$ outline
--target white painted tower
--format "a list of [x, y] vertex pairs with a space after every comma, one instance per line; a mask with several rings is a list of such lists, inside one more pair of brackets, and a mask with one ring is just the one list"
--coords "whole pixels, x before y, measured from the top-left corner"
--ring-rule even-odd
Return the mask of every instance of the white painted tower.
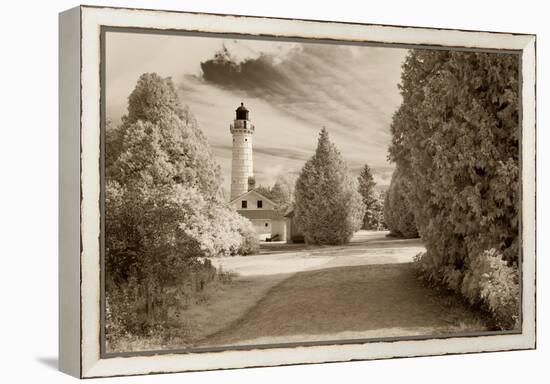
[[254, 130], [254, 125], [250, 122], [248, 109], [247, 110], [243, 103], [236, 109], [236, 117], [234, 121], [230, 126], [230, 131], [233, 137], [232, 154], [231, 194], [231, 200], [248, 191], [249, 177], [253, 177], [253, 156], [252, 141]]

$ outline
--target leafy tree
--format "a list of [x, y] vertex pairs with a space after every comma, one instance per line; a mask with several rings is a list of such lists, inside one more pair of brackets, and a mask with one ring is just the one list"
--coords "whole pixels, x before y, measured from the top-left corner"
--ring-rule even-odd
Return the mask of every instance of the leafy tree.
[[492, 249], [512, 266], [518, 261], [519, 199], [519, 56], [513, 54], [425, 50], [411, 50], [404, 62], [400, 87], [403, 103], [393, 117], [390, 156], [401, 169], [411, 188], [407, 197], [413, 207], [418, 228], [427, 249], [424, 264], [429, 266], [429, 274], [433, 280], [449, 283], [459, 291], [464, 272], [476, 266], [476, 259]]
[[164, 296], [167, 288], [172, 285], [182, 286], [184, 278], [194, 271], [212, 268], [209, 263], [200, 258], [254, 251], [251, 237], [254, 232], [250, 222], [233, 211], [219, 198], [221, 181], [217, 165], [206, 140], [188, 109], [180, 107], [172, 82], [155, 74], [143, 74], [129, 98], [128, 114], [119, 128], [107, 130], [107, 152], [109, 156], [106, 185], [106, 270], [108, 283], [123, 286], [133, 280], [143, 290], [149, 322], [155, 321], [154, 303]]
[[336, 147], [330, 140], [327, 130], [323, 128], [320, 132], [316, 152], [305, 164], [296, 182], [295, 199], [295, 211], [296, 223], [303, 232], [306, 243], [313, 244], [344, 244], [350, 240], [354, 232], [360, 229], [365, 209], [361, 196], [357, 189], [357, 182], [351, 175], [344, 160]]
[[358, 190], [362, 197], [365, 208], [365, 214], [363, 218], [362, 228], [364, 229], [375, 230], [381, 227], [380, 215], [381, 207], [380, 202], [375, 190], [376, 183], [375, 183], [372, 172], [368, 164], [365, 164], [361, 171], [360, 175], [358, 177]]
[[266, 186], [260, 186], [256, 188], [256, 191], [273, 201], [276, 205], [276, 210], [284, 214], [293, 206], [294, 200], [294, 186], [297, 179], [292, 175], [279, 175], [272, 187]]
[[255, 188], [255, 192], [256, 191], [262, 195], [272, 200], [272, 192], [271, 194], [272, 187], [261, 185]]
[[129, 96], [128, 101], [128, 113], [124, 119], [125, 123], [131, 124], [141, 120], [156, 123], [165, 116], [173, 113], [183, 121], [185, 121], [185, 112], [179, 100], [175, 87], [171, 78], [163, 78], [155, 73], [146, 73], [141, 75], [134, 89]]

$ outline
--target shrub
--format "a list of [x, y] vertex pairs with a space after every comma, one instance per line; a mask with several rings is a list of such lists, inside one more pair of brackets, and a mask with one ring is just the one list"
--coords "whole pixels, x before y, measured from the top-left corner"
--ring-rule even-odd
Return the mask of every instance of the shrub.
[[108, 351], [125, 351], [134, 350], [136, 346], [148, 348], [152, 345], [162, 345], [168, 343], [170, 339], [176, 337], [179, 344], [186, 344], [192, 342], [197, 330], [193, 322], [181, 317], [182, 311], [194, 306], [203, 304], [209, 300], [211, 294], [207, 288], [214, 283], [226, 284], [231, 283], [235, 276], [232, 272], [217, 271], [208, 258], [203, 260], [191, 260], [187, 268], [182, 273], [182, 283], [165, 289], [149, 303], [144, 293], [145, 289], [134, 277], [118, 284], [111, 280], [107, 280], [106, 299], [106, 340]]
[[470, 260], [464, 269], [458, 269], [442, 263], [436, 258], [430, 255], [429, 252], [420, 254], [415, 257], [415, 266], [423, 278], [434, 284], [444, 286], [449, 289], [461, 294], [472, 304], [481, 306], [491, 314], [497, 327], [501, 329], [513, 329], [519, 327], [519, 314], [520, 308], [519, 303], [520, 295], [518, 266], [510, 266], [494, 248], [483, 252]]
[[241, 242], [238, 251], [239, 254], [244, 255], [249, 255], [257, 253], [259, 250], [259, 242], [257, 234], [251, 222], [247, 219], [243, 217], [239, 217], [241, 218], [239, 230], [241, 237]]
[[486, 307], [490, 311], [500, 328], [505, 329], [517, 328], [519, 325], [519, 315], [520, 307], [519, 303], [520, 295], [519, 278], [518, 267], [509, 265], [503, 258], [503, 254], [498, 253], [494, 248], [483, 253], [471, 261], [462, 281], [461, 292], [471, 303], [476, 304], [480, 303]]

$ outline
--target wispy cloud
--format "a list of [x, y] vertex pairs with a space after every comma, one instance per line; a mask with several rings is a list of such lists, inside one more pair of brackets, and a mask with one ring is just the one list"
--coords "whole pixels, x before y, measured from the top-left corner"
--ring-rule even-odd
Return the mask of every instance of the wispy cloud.
[[[107, 54], [107, 116], [116, 120], [124, 113], [127, 97], [141, 73], [154, 71], [164, 76], [171, 76], [177, 84], [181, 100], [191, 108], [211, 144], [225, 176], [225, 187], [228, 188], [231, 163], [231, 136], [228, 128], [234, 117], [234, 110], [242, 100], [250, 110], [251, 118], [256, 127], [254, 138], [254, 167], [257, 180], [262, 184], [271, 184], [278, 173], [298, 172], [315, 149], [318, 131], [325, 125], [354, 174], [367, 162], [372, 168], [377, 182], [387, 186], [393, 167], [386, 160], [389, 142], [391, 117], [401, 101], [397, 86], [399, 81], [400, 67], [406, 53], [404, 49], [312, 43], [296, 43], [260, 40], [249, 40], [115, 33], [108, 35]], [[224, 55], [215, 54], [225, 47]]]

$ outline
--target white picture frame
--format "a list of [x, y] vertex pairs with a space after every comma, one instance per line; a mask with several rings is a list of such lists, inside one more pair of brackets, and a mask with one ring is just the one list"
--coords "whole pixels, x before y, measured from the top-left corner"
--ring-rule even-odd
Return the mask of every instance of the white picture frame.
[[[219, 369], [394, 358], [402, 357], [528, 349], [536, 348], [535, 296], [536, 190], [535, 170], [536, 150], [536, 99], [535, 95], [536, 69], [536, 39], [535, 35], [379, 25], [227, 15], [188, 13], [184, 12], [81, 6], [61, 13], [59, 34], [60, 48], [59, 68], [60, 78], [60, 184], [59, 277], [60, 315], [60, 370], [75, 377], [86, 378]], [[101, 33], [103, 27], [115, 27], [286, 38], [300, 38], [390, 45], [517, 51], [521, 56], [521, 176], [522, 180], [521, 233], [522, 255], [521, 269], [522, 295], [522, 315], [521, 332], [486, 336], [456, 337], [391, 341], [382, 340], [330, 345], [316, 345], [192, 353], [147, 354], [132, 356], [104, 357], [101, 350], [101, 275], [100, 244], [101, 219], [100, 178], [100, 137], [101, 91], [100, 87]]]

